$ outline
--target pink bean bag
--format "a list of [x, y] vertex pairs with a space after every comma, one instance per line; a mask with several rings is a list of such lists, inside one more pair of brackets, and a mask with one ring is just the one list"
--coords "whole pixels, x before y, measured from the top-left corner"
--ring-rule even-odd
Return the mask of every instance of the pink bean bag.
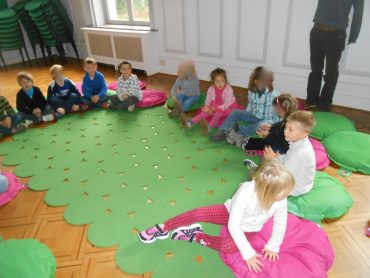
[[[315, 277], [320, 278], [327, 277], [327, 272], [333, 264], [334, 254], [333, 250], [325, 232], [315, 223], [298, 217], [288, 213], [288, 219], [287, 228], [283, 243], [280, 247], [279, 258], [277, 262], [270, 262], [266, 259], [260, 258], [264, 266], [261, 273], [250, 272], [245, 262], [242, 258], [239, 251], [232, 253], [224, 253], [220, 252], [220, 257], [237, 278], [297, 278], [311, 278]], [[261, 231], [256, 233], [246, 233], [247, 238], [254, 249], [259, 254], [270, 237], [272, 229], [272, 218], [263, 227]], [[221, 236], [228, 235], [227, 227], [221, 228]]]
[[[119, 82], [115, 81], [113, 82], [108, 85], [108, 89], [112, 90], [117, 91], [118, 87], [118, 83]], [[140, 80], [139, 81], [139, 85], [141, 90], [144, 90], [146, 87], [146, 83]]]
[[11, 201], [16, 196], [19, 191], [26, 188], [26, 186], [22, 184], [14, 174], [6, 172], [2, 172], [2, 176], [3, 175], [8, 179], [9, 185], [8, 190], [2, 193], [0, 193], [0, 206], [1, 206]]
[[324, 147], [321, 143], [321, 142], [315, 139], [311, 138], [309, 138], [314, 150], [316, 159], [316, 168], [317, 170], [321, 170], [329, 166], [330, 162], [326, 151]]
[[145, 89], [142, 93], [142, 99], [136, 106], [141, 108], [155, 106], [160, 105], [166, 102], [167, 100], [167, 95], [165, 92], [157, 90], [149, 89]]

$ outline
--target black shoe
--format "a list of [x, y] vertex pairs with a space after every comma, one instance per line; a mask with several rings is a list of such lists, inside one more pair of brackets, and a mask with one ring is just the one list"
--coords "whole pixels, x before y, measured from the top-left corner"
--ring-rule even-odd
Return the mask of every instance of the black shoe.
[[317, 110], [321, 112], [330, 112], [331, 105], [321, 104], [320, 103], [317, 107]]

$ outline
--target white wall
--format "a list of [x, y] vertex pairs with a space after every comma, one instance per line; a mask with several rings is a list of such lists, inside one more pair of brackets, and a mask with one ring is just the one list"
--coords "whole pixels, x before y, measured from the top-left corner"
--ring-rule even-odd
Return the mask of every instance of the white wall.
[[[159, 71], [164, 73], [175, 74], [177, 64], [184, 59], [193, 59], [196, 63], [200, 78], [207, 79], [210, 71], [217, 66], [224, 67], [228, 72], [231, 84], [246, 87], [249, 74], [258, 65], [263, 65], [275, 71], [275, 87], [282, 92], [289, 92], [299, 97], [305, 98], [307, 78], [309, 71], [309, 32], [312, 26], [312, 20], [318, 1], [286, 0], [273, 1], [268, 0], [154, 0], [155, 27], [159, 29], [158, 48]], [[362, 31], [356, 44], [348, 46], [343, 54], [340, 69], [341, 73], [334, 100], [336, 104], [370, 110], [370, 5], [366, 2]]]

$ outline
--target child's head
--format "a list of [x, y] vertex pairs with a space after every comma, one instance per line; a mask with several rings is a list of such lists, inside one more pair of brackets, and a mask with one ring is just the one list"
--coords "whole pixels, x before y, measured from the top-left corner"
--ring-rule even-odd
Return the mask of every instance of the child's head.
[[[264, 67], [260, 66], [256, 68], [255, 68], [250, 77], [248, 88], [249, 90], [254, 92], [258, 90], [263, 90], [267, 88], [269, 83], [268, 84], [268, 80], [269, 76]], [[270, 78], [271, 80], [271, 76], [270, 74]]]
[[298, 105], [297, 101], [294, 97], [289, 94], [281, 94], [281, 95], [273, 99], [273, 106], [278, 116], [285, 119], [290, 115], [297, 110], [297, 105]]
[[85, 72], [86, 72], [91, 76], [95, 75], [97, 68], [97, 63], [95, 59], [88, 57], [84, 60], [84, 68]]
[[30, 73], [25, 71], [22, 71], [17, 74], [17, 81], [20, 86], [21, 86], [24, 91], [29, 91], [33, 86], [33, 77]]
[[50, 72], [52, 79], [57, 80], [62, 80], [64, 79], [63, 66], [57, 64], [53, 65], [50, 69]]
[[223, 88], [228, 82], [227, 79], [227, 74], [225, 70], [220, 68], [216, 68], [216, 69], [212, 71], [210, 75], [212, 84], [219, 89]]
[[271, 160], [263, 163], [258, 170], [253, 176], [253, 180], [255, 181], [255, 188], [257, 195], [258, 199], [263, 210], [269, 210], [274, 202], [283, 200], [285, 198], [289, 195], [295, 185], [295, 180], [293, 176], [285, 166], [281, 164], [278, 160]]
[[124, 61], [119, 64], [118, 68], [120, 72], [126, 80], [127, 79], [128, 79], [132, 73], [132, 67], [131, 63], [127, 62], [129, 61]]
[[290, 142], [294, 142], [298, 141], [307, 137], [316, 123], [315, 119], [312, 113], [313, 112], [305, 111], [297, 111], [293, 113], [287, 118], [287, 124], [286, 122], [284, 133], [286, 141]]
[[195, 66], [193, 62], [189, 60], [182, 62], [178, 67], [178, 76], [180, 79], [184, 79], [188, 78], [195, 77], [197, 76]]

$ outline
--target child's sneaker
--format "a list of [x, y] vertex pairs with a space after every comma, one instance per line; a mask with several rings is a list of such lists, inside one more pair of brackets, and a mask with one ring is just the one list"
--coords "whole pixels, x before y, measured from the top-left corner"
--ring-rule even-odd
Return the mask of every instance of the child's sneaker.
[[56, 118], [53, 114], [50, 114], [42, 116], [42, 120], [43, 122], [47, 122], [54, 121], [55, 117]]
[[174, 118], [179, 116], [179, 114], [178, 110], [174, 108], [174, 109], [168, 111], [168, 115], [170, 118]]
[[175, 229], [171, 235], [171, 239], [176, 240], [183, 240], [191, 242], [193, 241], [196, 235], [203, 232], [202, 228], [200, 224], [197, 223], [192, 225], [178, 228], [176, 230]]
[[182, 105], [181, 104], [178, 100], [175, 100], [173, 101], [174, 105], [174, 109], [175, 109], [177, 110], [179, 114], [183, 113]]
[[26, 127], [28, 127], [35, 122], [32, 122], [34, 121], [28, 120], [26, 119], [25, 122]]
[[185, 113], [181, 113], [180, 115], [180, 119], [181, 123], [185, 129], [187, 129], [191, 128], [193, 124], [192, 123], [189, 119], [188, 121], [186, 116]]
[[216, 142], [222, 141], [226, 140], [227, 136], [224, 130], [219, 129], [217, 132], [218, 133], [213, 134], [210, 138], [211, 141]]
[[244, 159], [243, 162], [244, 166], [248, 167], [249, 168], [258, 168], [258, 165], [251, 160], [249, 159]]
[[25, 131], [27, 127], [26, 124], [22, 123], [20, 124], [19, 124], [15, 127], [14, 127], [12, 131], [14, 133], [12, 134], [20, 133]]
[[208, 123], [205, 119], [202, 119], [199, 124], [200, 124], [202, 131], [202, 135], [204, 136], [208, 136], [208, 135], [210, 131], [210, 129]]
[[133, 104], [129, 106], [128, 109], [129, 112], [133, 112], [135, 108], [135, 104]]
[[169, 234], [169, 233], [162, 228], [159, 224], [156, 224], [156, 225], [146, 230], [141, 232], [138, 236], [140, 241], [144, 243], [151, 243], [157, 240], [158, 239], [163, 240], [168, 238]]
[[109, 102], [104, 102], [101, 104], [101, 108], [104, 109], [108, 109], [109, 104], [107, 103]]
[[84, 112], [90, 109], [90, 108], [86, 103], [85, 105], [84, 103], [80, 105], [80, 109], [79, 110], [80, 112]]

